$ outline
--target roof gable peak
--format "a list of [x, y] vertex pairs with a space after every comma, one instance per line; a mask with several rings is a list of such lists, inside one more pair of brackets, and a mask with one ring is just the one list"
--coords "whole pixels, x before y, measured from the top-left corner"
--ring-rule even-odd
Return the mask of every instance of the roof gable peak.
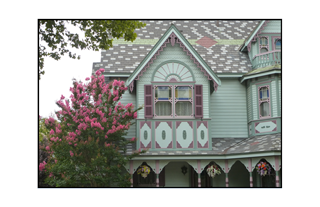
[[169, 43], [173, 46], [178, 43], [183, 50], [203, 73], [207, 78], [213, 82], [215, 92], [220, 84], [221, 86], [221, 81], [218, 77], [194, 49], [177, 28], [172, 22], [171, 25], [165, 33], [140, 64], [131, 75], [128, 79], [126, 83], [132, 93], [134, 85], [134, 80], [138, 80], [143, 74], [150, 66], [157, 57]]

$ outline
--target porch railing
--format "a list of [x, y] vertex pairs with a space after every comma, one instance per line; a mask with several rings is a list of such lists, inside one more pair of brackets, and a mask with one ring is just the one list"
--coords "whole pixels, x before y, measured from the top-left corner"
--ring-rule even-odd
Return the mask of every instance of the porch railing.
[[281, 50], [273, 50], [268, 52], [259, 54], [255, 56], [254, 57], [252, 61], [252, 65], [253, 69], [255, 69], [260, 68], [277, 64], [281, 64]]

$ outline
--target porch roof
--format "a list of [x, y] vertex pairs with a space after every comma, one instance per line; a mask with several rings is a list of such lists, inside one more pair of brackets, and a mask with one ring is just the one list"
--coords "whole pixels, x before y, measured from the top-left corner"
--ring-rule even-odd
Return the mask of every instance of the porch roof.
[[[281, 133], [271, 134], [256, 136], [248, 138], [212, 138], [212, 150], [184, 150], [162, 151], [149, 151], [139, 156], [159, 156], [159, 155], [163, 156], [170, 155], [168, 156], [175, 155], [201, 155], [199, 156], [206, 155], [223, 155], [242, 154], [264, 152], [268, 152], [281, 151]], [[129, 153], [135, 150], [131, 145], [131, 149], [127, 149]]]

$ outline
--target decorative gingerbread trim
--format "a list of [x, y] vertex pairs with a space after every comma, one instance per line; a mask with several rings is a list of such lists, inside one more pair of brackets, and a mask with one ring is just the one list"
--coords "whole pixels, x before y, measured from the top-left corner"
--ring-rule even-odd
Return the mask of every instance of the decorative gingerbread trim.
[[259, 33], [260, 35], [263, 29], [264, 29], [267, 24], [268, 22], [269, 24], [269, 21], [265, 21], [264, 23], [260, 28], [256, 34], [253, 38], [249, 43], [247, 46], [248, 50], [249, 53], [251, 49], [251, 42], [255, 42], [258, 37]]
[[[174, 46], [176, 42], [190, 58], [196, 65], [204, 74], [207, 78], [209, 80], [211, 80], [217, 85], [208, 73], [201, 65], [197, 60], [187, 48], [183, 42], [172, 32], [170, 36], [168, 38], [162, 45], [158, 50], [153, 56], [139, 73], [136, 77], [130, 84], [129, 86], [131, 93], [133, 90], [134, 86], [133, 81], [134, 83], [134, 80], [139, 80], [140, 78], [146, 70], [160, 54], [160, 52], [162, 52], [169, 42], [170, 42], [172, 46]], [[215, 91], [217, 90], [217, 86], [215, 87]]]

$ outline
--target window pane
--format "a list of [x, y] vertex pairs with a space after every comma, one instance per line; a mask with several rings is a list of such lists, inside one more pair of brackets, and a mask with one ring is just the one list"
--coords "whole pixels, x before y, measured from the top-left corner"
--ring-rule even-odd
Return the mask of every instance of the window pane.
[[175, 113], [179, 116], [191, 116], [192, 112], [192, 104], [188, 101], [178, 101], [175, 106]]
[[261, 102], [260, 109], [260, 114], [262, 117], [269, 116], [269, 103], [267, 102], [263, 102], [262, 104]]
[[169, 100], [169, 99], [171, 96], [171, 88], [167, 86], [160, 86], [156, 88], [155, 93], [155, 98], [159, 100]]
[[186, 86], [178, 86], [180, 87], [176, 87], [175, 92], [175, 97], [179, 100], [188, 100], [192, 98], [192, 91], [190, 87]]
[[269, 95], [268, 88], [266, 87], [264, 87], [260, 89], [260, 99], [263, 99], [261, 100], [266, 99], [270, 96]]
[[279, 39], [277, 40], [276, 41], [276, 49], [281, 49], [281, 40]]
[[172, 104], [170, 102], [164, 101], [160, 101], [155, 104], [155, 112], [157, 116], [170, 116], [172, 113]]
[[260, 39], [260, 45], [265, 46], [267, 45], [267, 38], [263, 37]]

